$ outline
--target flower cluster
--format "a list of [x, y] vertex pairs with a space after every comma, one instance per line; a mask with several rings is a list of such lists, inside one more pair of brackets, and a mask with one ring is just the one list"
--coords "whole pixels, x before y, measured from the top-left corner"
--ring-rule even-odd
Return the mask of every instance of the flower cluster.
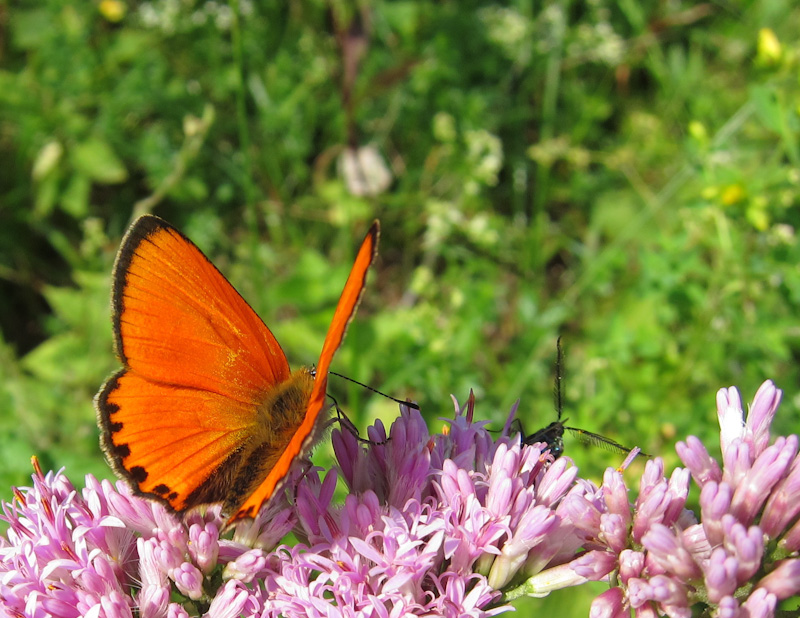
[[[719, 466], [698, 438], [690, 437], [677, 445], [677, 451], [686, 468], [676, 468], [667, 480], [660, 457], [647, 462], [633, 509], [628, 503], [628, 489], [618, 469], [607, 469], [601, 487], [582, 496], [569, 495], [561, 505], [568, 518], [587, 534], [586, 552], [566, 565], [574, 575], [564, 577], [560, 585], [571, 585], [586, 579], [607, 579], [612, 572], [619, 584], [600, 595], [593, 603], [592, 616], [629, 616], [632, 607], [637, 617], [665, 615], [675, 618], [690, 618], [693, 604], [703, 604], [713, 615], [748, 618], [774, 616], [777, 602], [800, 592], [800, 522], [800, 462], [797, 436], [778, 437], [771, 446], [769, 430], [782, 394], [769, 380], [759, 388], [746, 421], [737, 389], [722, 389], [717, 396], [723, 466]], [[685, 508], [692, 477], [700, 488], [700, 524], [695, 514]], [[543, 591], [549, 581], [545, 572], [528, 581], [531, 590]]]
[[[444, 434], [431, 436], [418, 411], [404, 407], [388, 435], [380, 422], [370, 429], [370, 441], [366, 446], [348, 431], [335, 430], [332, 439], [340, 470], [329, 470], [322, 479], [317, 468], [294, 474], [287, 491], [259, 514], [258, 520], [238, 524], [231, 535], [219, 536], [225, 522], [218, 508], [192, 512], [181, 519], [167, 512], [162, 505], [135, 497], [124, 483], [114, 485], [87, 476], [85, 488], [79, 493], [62, 473], [34, 474], [32, 489], [15, 490], [15, 501], [3, 507], [10, 526], [6, 538], [0, 538], [0, 605], [8, 616], [177, 617], [204, 614], [210, 616], [462, 615], [489, 616], [506, 611], [499, 590], [514, 578], [572, 558], [584, 535], [562, 521], [558, 508], [567, 491], [574, 491], [577, 471], [565, 459], [555, 462], [537, 446], [522, 446], [517, 436], [494, 439], [481, 423], [471, 423], [471, 406], [467, 416], [457, 415]], [[339, 474], [350, 488], [343, 504], [334, 504], [333, 497]], [[299, 543], [274, 547], [291, 530]]]
[[[206, 596], [207, 578], [225, 552], [228, 557], [243, 555], [244, 551], [233, 541], [220, 541], [218, 532], [223, 522], [217, 510], [204, 514], [192, 513], [182, 522], [158, 504], [133, 496], [125, 483], [112, 484], [87, 475], [85, 488], [79, 493], [62, 472], [43, 474], [34, 461], [33, 487], [26, 490], [14, 490], [15, 502], [3, 505], [4, 518], [10, 525], [5, 537], [0, 539], [2, 561], [0, 585], [0, 607], [6, 616], [21, 617], [133, 616], [134, 606], [141, 616], [188, 616], [187, 609]], [[247, 601], [250, 592], [237, 579], [231, 579], [217, 591], [209, 609], [209, 615], [236, 617]], [[173, 589], [186, 599], [185, 608], [169, 601]], [[232, 614], [220, 613], [221, 608], [230, 608]]]
[[[769, 381], [760, 388], [746, 422], [736, 389], [722, 390], [718, 397], [724, 465], [717, 464], [699, 440], [690, 438], [677, 449], [687, 469], [677, 469], [666, 479], [661, 459], [648, 461], [633, 505], [620, 469], [607, 469], [601, 487], [577, 477], [577, 468], [565, 457], [553, 460], [543, 444], [522, 445], [518, 436], [493, 438], [482, 422], [472, 422], [474, 399], [438, 434], [431, 435], [418, 411], [405, 407], [388, 432], [380, 422], [371, 427], [366, 445], [348, 431], [334, 430], [332, 440], [339, 467], [320, 475], [320, 468], [298, 469], [278, 496], [252, 521], [238, 524], [230, 534], [220, 534], [225, 522], [218, 506], [176, 517], [161, 505], [135, 497], [124, 483], [99, 482], [88, 475], [85, 488], [78, 492], [62, 473], [35, 472], [31, 489], [14, 490], [15, 501], [2, 504], [9, 530], [0, 540], [0, 610], [7, 616], [163, 617], [306, 616], [492, 616], [511, 609], [507, 602], [520, 594], [537, 595], [596, 579], [615, 585], [594, 600], [592, 616], [657, 616], [688, 618], [694, 605], [703, 602], [714, 615], [747, 618], [774, 616], [777, 602], [800, 591], [800, 464], [797, 437], [779, 438], [770, 446], [769, 427], [782, 394]], [[701, 521], [685, 507], [691, 478], [700, 486]], [[333, 499], [341, 478], [349, 491], [342, 502]], [[297, 541], [292, 545], [277, 545], [290, 531]]]

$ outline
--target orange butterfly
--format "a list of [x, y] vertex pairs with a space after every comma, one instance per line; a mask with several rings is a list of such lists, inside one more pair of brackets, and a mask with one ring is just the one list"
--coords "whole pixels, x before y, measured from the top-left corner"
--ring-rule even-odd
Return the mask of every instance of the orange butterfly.
[[221, 502], [229, 523], [254, 516], [276, 490], [294, 461], [308, 450], [320, 435], [329, 366], [359, 303], [369, 267], [376, 254], [380, 224], [374, 222], [360, 248], [330, 324], [316, 369], [304, 368], [291, 372], [283, 351], [272, 333], [235, 289], [194, 244], [171, 225], [156, 216], [146, 215], [134, 222], [124, 238], [115, 263], [112, 302], [116, 350], [124, 368], [107, 380], [95, 398], [102, 447], [113, 469], [131, 484], [137, 494], [159, 500], [178, 513], [200, 505]]

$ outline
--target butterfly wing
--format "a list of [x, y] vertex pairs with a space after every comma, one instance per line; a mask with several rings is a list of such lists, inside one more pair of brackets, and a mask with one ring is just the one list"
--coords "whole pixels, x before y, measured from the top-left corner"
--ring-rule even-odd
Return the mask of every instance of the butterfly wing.
[[131, 371], [123, 370], [108, 381], [98, 395], [97, 402], [102, 430], [101, 443], [115, 471], [130, 482], [140, 495], [163, 500], [175, 511], [183, 511], [197, 505], [225, 501], [252, 449], [247, 447], [253, 429], [249, 420], [254, 414], [251, 406], [212, 392], [163, 384], [148, 380]]
[[344, 337], [346, 330], [356, 311], [365, 285], [368, 270], [376, 254], [379, 236], [379, 222], [375, 221], [368, 232], [359, 250], [352, 268], [341, 295], [323, 345], [316, 371], [313, 387], [303, 420], [278, 460], [265, 479], [229, 520], [229, 524], [244, 518], [253, 517], [257, 514], [261, 507], [274, 493], [276, 488], [288, 472], [293, 461], [310, 447], [316, 437], [317, 422], [325, 405], [328, 371], [333, 357]]
[[200, 250], [176, 229], [158, 217], [147, 214], [134, 223], [124, 239], [115, 265], [112, 303], [117, 352], [126, 367], [149, 380], [212, 391], [248, 402], [254, 392], [286, 380], [290, 373], [288, 362], [277, 341], [255, 312]]
[[190, 240], [162, 219], [148, 215], [137, 219], [124, 239], [115, 264], [112, 303], [117, 352], [125, 368], [108, 380], [95, 398], [102, 445], [113, 468], [143, 494], [160, 499], [178, 512], [197, 504], [224, 500], [228, 478], [246, 454], [247, 437], [257, 431], [257, 407], [276, 386], [287, 381], [291, 375], [285, 355], [271, 332], [225, 278]]

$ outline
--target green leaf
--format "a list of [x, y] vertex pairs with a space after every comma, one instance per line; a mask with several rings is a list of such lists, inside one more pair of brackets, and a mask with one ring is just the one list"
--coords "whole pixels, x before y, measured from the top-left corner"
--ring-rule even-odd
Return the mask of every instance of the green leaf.
[[57, 168], [62, 158], [63, 152], [63, 148], [57, 140], [54, 139], [47, 142], [39, 151], [34, 162], [31, 174], [34, 180], [39, 180], [43, 179], [49, 175]]
[[98, 138], [92, 138], [76, 146], [71, 153], [71, 159], [74, 167], [93, 181], [103, 184], [115, 184], [125, 181], [128, 176], [127, 170], [108, 143]]
[[13, 34], [12, 40], [15, 46], [21, 49], [34, 49], [42, 45], [45, 40], [49, 37], [53, 27], [53, 21], [51, 12], [43, 9], [36, 9], [27, 11], [15, 11], [11, 13], [11, 18], [12, 28], [10, 29]]
[[767, 86], [758, 85], [750, 88], [750, 98], [755, 105], [758, 116], [767, 128], [778, 133], [781, 132], [782, 123], [781, 118], [781, 107], [775, 91], [771, 88]]
[[59, 182], [60, 179], [58, 174], [50, 174], [37, 184], [36, 189], [34, 205], [34, 211], [38, 219], [45, 219], [52, 211], [57, 199]]
[[61, 209], [76, 219], [82, 218], [88, 216], [89, 197], [91, 186], [91, 182], [89, 178], [82, 174], [75, 174], [70, 180], [68, 185], [61, 198]]

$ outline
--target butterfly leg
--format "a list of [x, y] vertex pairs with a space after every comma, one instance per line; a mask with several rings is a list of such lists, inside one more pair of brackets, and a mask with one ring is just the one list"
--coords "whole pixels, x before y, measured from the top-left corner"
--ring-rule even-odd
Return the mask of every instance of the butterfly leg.
[[382, 441], [378, 442], [373, 441], [367, 438], [362, 438], [353, 422], [349, 418], [340, 407], [337, 400], [332, 395], [328, 394], [327, 396], [332, 400], [336, 411], [337, 418], [332, 420], [338, 421], [340, 425], [355, 437], [361, 444], [380, 445], [384, 445], [389, 441], [389, 437]]

